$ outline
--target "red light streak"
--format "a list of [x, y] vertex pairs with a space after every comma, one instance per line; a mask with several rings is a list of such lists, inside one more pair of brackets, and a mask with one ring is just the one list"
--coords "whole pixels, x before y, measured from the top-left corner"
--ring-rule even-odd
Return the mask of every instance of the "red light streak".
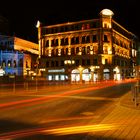
[[117, 83], [113, 81], [111, 82], [101, 82], [95, 86], [93, 84], [93, 87], [89, 87], [81, 89], [72, 90], [72, 91], [63, 92], [58, 94], [58, 93], [53, 94], [55, 95], [47, 95], [45, 96], [32, 99], [29, 99], [17, 101], [6, 103], [2, 103], [0, 104], [0, 108], [2, 109], [6, 108], [5, 109], [9, 107], [17, 107], [15, 108], [24, 107], [30, 105], [40, 104], [41, 103], [54, 99], [59, 99], [61, 97], [72, 95], [82, 93], [80, 92], [85, 92], [94, 90], [103, 88], [116, 85], [117, 84], [119, 84], [123, 82], [127, 83], [129, 82], [133, 82], [130, 80], [126, 80], [128, 81], [118, 81]]

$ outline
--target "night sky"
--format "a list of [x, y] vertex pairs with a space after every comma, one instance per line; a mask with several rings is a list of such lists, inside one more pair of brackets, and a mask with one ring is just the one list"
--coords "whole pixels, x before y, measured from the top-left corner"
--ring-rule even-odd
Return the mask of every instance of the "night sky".
[[44, 26], [49, 25], [62, 23], [82, 20], [99, 18], [99, 12], [103, 9], [107, 8], [113, 11], [114, 13], [113, 19], [123, 26], [124, 27], [139, 37], [140, 37], [140, 8], [139, 1], [137, 0], [62, 0], [64, 1], [58, 0], [40, 0], [36, 1], [24, 0], [25, 1], [20, 0], [16, 1], [13, 0], [9, 1], [5, 1], [1, 2], [0, 14], [8, 19], [10, 26], [10, 34], [15, 34], [15, 36], [35, 42], [37, 42], [37, 33], [36, 24], [37, 20], [40, 20]]

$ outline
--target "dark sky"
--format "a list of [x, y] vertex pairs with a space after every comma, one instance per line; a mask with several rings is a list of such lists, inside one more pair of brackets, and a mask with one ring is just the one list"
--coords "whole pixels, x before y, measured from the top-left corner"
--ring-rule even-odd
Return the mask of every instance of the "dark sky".
[[32, 1], [28, 0], [23, 0], [25, 1], [20, 0], [16, 1], [12, 0], [6, 0], [2, 2], [1, 3], [0, 14], [8, 19], [10, 24], [10, 32], [11, 34], [15, 33], [15, 36], [35, 42], [37, 41], [37, 30], [35, 26], [38, 19], [39, 20], [41, 21], [43, 25], [48, 25], [67, 22], [90, 19], [94, 19], [99, 17], [99, 13], [102, 9], [107, 8], [113, 11], [114, 13], [113, 19], [130, 31], [140, 37], [140, 8], [139, 1], [137, 0], [62, 0], [64, 1], [58, 0], [36, 0]]

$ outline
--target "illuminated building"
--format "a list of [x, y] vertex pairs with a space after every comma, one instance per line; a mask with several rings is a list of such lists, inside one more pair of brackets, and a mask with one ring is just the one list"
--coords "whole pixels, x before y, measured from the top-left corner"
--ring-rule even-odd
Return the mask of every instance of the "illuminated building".
[[15, 37], [11, 36], [8, 36], [0, 35], [0, 68], [5, 71], [5, 75], [12, 75], [23, 76], [29, 74], [30, 74], [31, 71], [33, 66], [32, 66], [35, 61], [35, 57], [39, 56], [38, 55], [38, 44], [36, 44], [32, 42]]
[[134, 34], [127, 30], [115, 21], [112, 18], [114, 14], [111, 10], [107, 9], [103, 9], [99, 15], [99, 19], [83, 20], [84, 21], [70, 22], [66, 23], [47, 26], [41, 26], [43, 25], [38, 26], [39, 44], [40, 44], [39, 48], [40, 52], [39, 53], [41, 57], [42, 67], [46, 69], [42, 74], [47, 77], [48, 80], [54, 80], [58, 81], [62, 80], [69, 80], [73, 82], [105, 80], [109, 80], [111, 79], [118, 80], [135, 75], [134, 67], [136, 63], [137, 48], [136, 41], [137, 43], [137, 38]]

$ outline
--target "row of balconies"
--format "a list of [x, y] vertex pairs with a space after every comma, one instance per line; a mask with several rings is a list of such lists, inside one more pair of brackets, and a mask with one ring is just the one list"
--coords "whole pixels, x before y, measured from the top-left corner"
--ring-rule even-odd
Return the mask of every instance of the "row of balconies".
[[91, 43], [98, 42], [97, 37], [96, 35], [91, 35], [93, 36], [82, 36], [81, 38], [79, 37], [65, 38], [59, 39], [47, 40], [45, 46], [46, 47], [53, 46], [51, 47], [59, 46], [72, 45], [76, 44], [80, 44]]
[[59, 26], [55, 26], [51, 28], [43, 28], [42, 33], [43, 31], [44, 36], [46, 34], [51, 34], [65, 32], [73, 31], [82, 30], [87, 30], [99, 27], [99, 20], [94, 20], [90, 21], [86, 21], [83, 23], [82, 21], [80, 24], [80, 22], [73, 24], [74, 23], [69, 23], [69, 22], [65, 24]]
[[[64, 51], [64, 49], [60, 49], [46, 50], [45, 53], [46, 56], [62, 56], [69, 55], [67, 56], [72, 55], [88, 55], [99, 54], [97, 49], [95, 50], [81, 49], [83, 50], [76, 49], [76, 50], [73, 48], [72, 47], [70, 51], [67, 47]], [[120, 52], [122, 53], [117, 52], [111, 53], [107, 51], [109, 50], [102, 50], [104, 51], [100, 54], [113, 54], [122, 56], [126, 57], [130, 57], [129, 52], [124, 52], [126, 53]]]
[[97, 54], [98, 48], [96, 47], [92, 48], [89, 46], [87, 47], [78, 47], [74, 48], [73, 46], [73, 48], [69, 48], [55, 49], [46, 49], [45, 51], [45, 55], [48, 56], [56, 56], [71, 55], [84, 55], [89, 54], [87, 55], [91, 54], [89, 55], [96, 54]]
[[68, 66], [80, 66], [78, 65], [87, 66], [94, 65], [98, 65], [98, 63], [97, 59], [93, 59], [91, 63], [91, 60], [89, 59], [81, 59], [83, 60], [79, 59], [75, 59], [77, 60], [72, 60], [75, 62], [72, 64], [67, 63], [69, 64], [65, 64], [65, 60], [59, 60], [61, 61], [55, 60], [47, 61], [46, 63], [46, 67], [53, 67]]

